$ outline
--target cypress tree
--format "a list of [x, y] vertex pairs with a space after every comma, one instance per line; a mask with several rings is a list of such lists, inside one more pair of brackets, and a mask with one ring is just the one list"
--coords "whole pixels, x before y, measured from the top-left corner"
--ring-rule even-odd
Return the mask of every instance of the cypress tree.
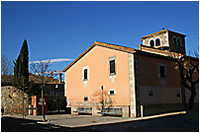
[[29, 70], [28, 66], [29, 62], [29, 56], [28, 47], [27, 40], [25, 39], [22, 46], [20, 53], [17, 59], [14, 63], [15, 67], [14, 68], [14, 85], [19, 88], [22, 89], [23, 87], [23, 89], [27, 87], [28, 87], [29, 77]]
[[21, 74], [23, 78], [24, 76], [24, 83], [23, 84], [27, 87], [28, 86], [29, 78], [29, 70], [28, 66], [29, 62], [29, 57], [28, 54], [29, 56], [27, 41], [25, 38], [21, 51], [21, 68], [22, 66], [21, 71], [22, 69]]

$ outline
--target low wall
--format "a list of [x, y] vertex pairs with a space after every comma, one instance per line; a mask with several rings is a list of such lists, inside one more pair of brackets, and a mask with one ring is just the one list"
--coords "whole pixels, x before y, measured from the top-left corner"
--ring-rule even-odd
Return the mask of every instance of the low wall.
[[[5, 87], [1, 87], [1, 105], [4, 109], [4, 114], [22, 114], [22, 110], [23, 96], [23, 92], [20, 90], [12, 86], [3, 86]], [[28, 108], [28, 94], [24, 93], [24, 98], [25, 96], [24, 103], [24, 111], [27, 106]]]
[[[129, 116], [130, 112], [130, 107], [128, 106], [114, 106], [110, 108], [122, 108], [122, 117], [129, 117], [130, 115]], [[102, 111], [98, 108], [98, 107], [93, 105], [92, 107], [91, 105], [92, 109], [92, 115], [95, 116], [101, 116], [102, 114], [98, 113]], [[80, 106], [71, 106], [70, 109], [71, 107], [70, 111], [71, 109], [71, 114], [75, 114], [74, 115], [79, 113], [75, 111], [77, 110], [76, 109]], [[82, 106], [81, 106], [79, 107], [84, 107]]]

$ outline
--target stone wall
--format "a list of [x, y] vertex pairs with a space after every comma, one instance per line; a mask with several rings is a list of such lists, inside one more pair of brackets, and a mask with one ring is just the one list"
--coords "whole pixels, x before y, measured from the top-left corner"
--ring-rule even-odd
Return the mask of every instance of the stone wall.
[[150, 44], [150, 40], [154, 39], [152, 40], [154, 40], [154, 44], [157, 43], [155, 41], [158, 37], [159, 38], [161, 42], [160, 41], [162, 47], [163, 46], [169, 46], [169, 44], [167, 36], [168, 36], [166, 32], [162, 33], [154, 34], [151, 36], [148, 36], [150, 37], [144, 39], [143, 41], [143, 45], [150, 46], [149, 42]]
[[[23, 92], [20, 90], [12, 86], [3, 86], [5, 87], [1, 87], [1, 105], [4, 109], [4, 114], [22, 114]], [[27, 106], [28, 108], [28, 94], [25, 93], [24, 96], [25, 97], [24, 104], [24, 110]]]

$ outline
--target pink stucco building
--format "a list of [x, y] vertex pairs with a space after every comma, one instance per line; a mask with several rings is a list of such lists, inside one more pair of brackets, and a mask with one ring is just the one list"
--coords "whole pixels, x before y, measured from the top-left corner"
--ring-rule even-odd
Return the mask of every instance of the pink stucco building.
[[[65, 71], [65, 95], [67, 98], [67, 106], [71, 108], [71, 113], [86, 113], [94, 115], [104, 114], [105, 115], [120, 115], [124, 117], [136, 117], [142, 115], [146, 115], [171, 111], [183, 110], [183, 103], [179, 70], [175, 70], [175, 63], [171, 57], [174, 56], [174, 58], [185, 54], [185, 35], [167, 30], [161, 30], [161, 31], [142, 37], [143, 44], [139, 45], [139, 49], [130, 48], [114, 44], [96, 41], [87, 49], [62, 71]], [[199, 96], [198, 87], [196, 87], [197, 95], [194, 102], [198, 103]], [[188, 101], [189, 95], [189, 91], [186, 91], [186, 101]], [[198, 61], [197, 57], [192, 59]]]

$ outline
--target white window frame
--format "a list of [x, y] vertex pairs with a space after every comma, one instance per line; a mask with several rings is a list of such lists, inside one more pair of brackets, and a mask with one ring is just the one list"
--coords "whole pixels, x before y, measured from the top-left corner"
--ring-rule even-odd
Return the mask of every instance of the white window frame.
[[[116, 95], [116, 91], [112, 88], [108, 91], [108, 95], [112, 96]], [[110, 91], [114, 91], [114, 94], [112, 95], [110, 95]]]
[[[113, 56], [108, 58], [109, 70], [109, 75], [111, 76], [116, 75], [116, 56]], [[115, 73], [110, 73], [110, 61], [114, 61], [113, 60], [115, 61]]]
[[[82, 80], [84, 81], [88, 81], [90, 78], [89, 74], [89, 70], [88, 66], [84, 66], [82, 70]], [[84, 70], [86, 70], [87, 68], [87, 79], [84, 79]]]

